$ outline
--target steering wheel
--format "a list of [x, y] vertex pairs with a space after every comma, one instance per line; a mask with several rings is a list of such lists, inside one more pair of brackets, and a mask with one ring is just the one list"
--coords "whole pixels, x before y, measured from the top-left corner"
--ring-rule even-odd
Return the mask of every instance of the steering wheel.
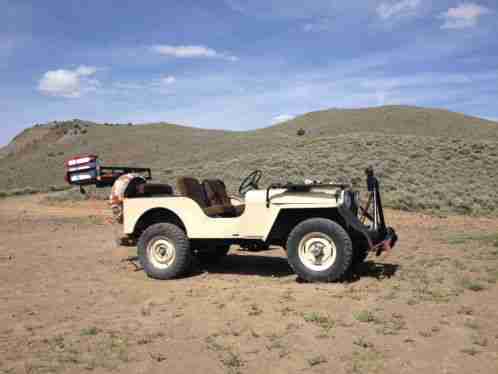
[[239, 187], [239, 195], [241, 196], [245, 196], [245, 194], [249, 191], [253, 189], [259, 189], [258, 184], [262, 176], [262, 171], [260, 170], [255, 170], [252, 172], [246, 177], [244, 179], [241, 183]]

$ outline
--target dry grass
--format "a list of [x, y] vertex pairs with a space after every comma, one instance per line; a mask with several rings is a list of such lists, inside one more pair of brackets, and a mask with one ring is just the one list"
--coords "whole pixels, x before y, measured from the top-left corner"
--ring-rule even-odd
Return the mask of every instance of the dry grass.
[[[0, 260], [3, 276], [13, 287], [4, 288], [5, 306], [2, 316], [6, 323], [0, 329], [0, 351], [5, 352], [0, 361], [0, 373], [126, 372], [135, 373], [143, 369], [160, 372], [259, 373], [297, 372], [382, 373], [416, 372], [423, 368], [427, 372], [454, 372], [463, 367], [469, 372], [495, 373], [497, 366], [498, 331], [496, 323], [497, 285], [486, 280], [498, 271], [498, 258], [492, 235], [496, 230], [496, 219], [457, 217], [440, 218], [386, 210], [403, 240], [388, 257], [372, 257], [358, 269], [359, 278], [340, 284], [305, 284], [296, 282], [296, 276], [289, 272], [274, 276], [287, 267], [284, 261], [274, 261], [286, 255], [276, 248], [264, 253], [239, 253], [233, 247], [230, 258], [207, 271], [196, 269], [188, 278], [165, 283], [148, 280], [143, 272], [127, 263], [136, 250], [109, 243], [108, 227], [78, 223], [69, 217], [55, 220], [46, 216], [23, 218], [12, 209], [18, 201], [5, 199], [2, 203], [2, 232], [6, 253]], [[485, 289], [478, 292], [466, 287], [462, 279], [484, 285]], [[450, 368], [442, 365], [442, 356], [452, 358]], [[34, 272], [26, 259], [31, 257], [37, 265]], [[86, 214], [93, 213], [93, 203], [88, 203]], [[467, 240], [453, 240], [465, 232]]]
[[71, 368], [76, 367], [90, 371], [99, 368], [111, 370], [129, 361], [128, 349], [129, 343], [127, 338], [120, 336], [113, 332], [102, 332], [94, 328], [90, 328], [81, 332], [80, 336], [58, 335], [48, 338], [36, 343], [35, 347], [35, 351], [30, 361], [26, 363], [26, 371], [32, 373], [55, 373], [64, 372]]
[[[60, 138], [50, 137], [44, 133], [42, 140], [27, 145], [14, 155], [0, 159], [0, 188], [9, 193], [14, 189], [29, 186], [37, 190], [47, 190], [49, 185], [63, 182], [63, 160], [75, 154], [96, 153], [108, 164], [122, 164], [152, 167], [155, 179], [173, 184], [178, 175], [191, 175], [201, 178], [222, 177], [232, 191], [236, 191], [242, 177], [253, 169], [260, 168], [264, 171], [263, 186], [272, 181], [298, 181], [309, 176], [314, 179], [348, 181], [363, 189], [364, 181], [363, 169], [371, 163], [380, 174], [386, 205], [396, 209], [431, 212], [441, 215], [452, 213], [476, 215], [498, 215], [498, 179], [495, 174], [498, 161], [498, 125], [490, 122], [443, 111], [401, 107], [386, 107], [374, 109], [351, 111], [334, 110], [309, 114], [287, 123], [256, 131], [238, 132], [196, 129], [166, 124], [135, 126], [109, 126], [88, 124], [85, 133], [80, 132], [68, 139], [66, 134]], [[300, 128], [307, 130], [305, 135], [297, 137], [296, 132]], [[76, 124], [69, 122], [63, 125], [71, 130]], [[29, 135], [28, 130], [17, 141]]]

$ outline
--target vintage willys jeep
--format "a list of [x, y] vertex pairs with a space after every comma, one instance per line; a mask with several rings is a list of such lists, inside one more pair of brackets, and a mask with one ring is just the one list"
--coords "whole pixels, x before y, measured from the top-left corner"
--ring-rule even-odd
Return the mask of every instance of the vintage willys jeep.
[[[378, 255], [394, 246], [398, 236], [385, 222], [378, 182], [371, 167], [366, 170], [367, 184], [369, 195], [367, 204], [362, 207], [359, 202], [359, 194], [346, 184], [309, 182], [300, 184], [272, 184], [264, 188], [258, 186], [263, 172], [256, 170], [251, 172], [240, 184], [238, 197], [228, 195], [224, 182], [218, 179], [209, 179], [202, 182], [190, 177], [178, 177], [176, 192], [168, 185], [151, 184], [137, 173], [147, 171], [150, 178], [150, 169], [100, 167], [87, 184], [94, 183], [104, 185], [114, 184], [111, 199], [117, 220], [122, 223], [124, 236], [137, 244], [139, 260], [148, 276], [158, 279], [168, 279], [178, 277], [187, 273], [195, 255], [206, 261], [214, 261], [227, 254], [231, 245], [236, 244], [246, 247], [265, 247], [276, 245], [284, 248], [290, 265], [297, 275], [306, 281], [335, 281], [341, 279], [353, 264], [363, 261], [371, 250]], [[72, 174], [68, 171], [68, 181]]]

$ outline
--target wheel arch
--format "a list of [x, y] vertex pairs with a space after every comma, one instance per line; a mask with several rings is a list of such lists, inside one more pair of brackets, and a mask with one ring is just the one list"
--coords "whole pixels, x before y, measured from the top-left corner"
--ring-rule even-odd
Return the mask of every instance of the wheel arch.
[[133, 235], [137, 237], [146, 229], [150, 226], [157, 223], [169, 223], [174, 224], [180, 228], [188, 235], [186, 227], [184, 223], [180, 217], [176, 213], [169, 209], [160, 207], [161, 208], [153, 208], [148, 210], [143, 213], [137, 221], [134, 227]]
[[266, 239], [266, 242], [270, 244], [277, 245], [285, 247], [286, 240], [291, 231], [296, 225], [305, 220], [312, 218], [324, 218], [329, 219], [339, 224], [347, 231], [348, 231], [346, 222], [339, 212], [337, 208], [314, 208], [310, 209], [308, 208], [304, 209], [300, 208], [288, 208], [280, 210], [274, 222]]

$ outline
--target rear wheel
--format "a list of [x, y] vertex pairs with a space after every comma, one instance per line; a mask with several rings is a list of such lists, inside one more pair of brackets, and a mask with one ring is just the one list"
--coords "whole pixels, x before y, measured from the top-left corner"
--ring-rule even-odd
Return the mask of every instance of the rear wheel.
[[160, 223], [149, 226], [141, 235], [138, 242], [138, 256], [140, 263], [149, 277], [157, 279], [169, 279], [176, 278], [184, 274], [190, 269], [191, 259], [190, 243], [184, 231], [174, 224], [164, 223]]
[[320, 218], [312, 218], [299, 223], [291, 232], [287, 241], [287, 247], [288, 262], [297, 275], [303, 279], [312, 282], [326, 282], [339, 280], [347, 271], [351, 265], [353, 256], [352, 242], [347, 232], [337, 223], [328, 219]]

